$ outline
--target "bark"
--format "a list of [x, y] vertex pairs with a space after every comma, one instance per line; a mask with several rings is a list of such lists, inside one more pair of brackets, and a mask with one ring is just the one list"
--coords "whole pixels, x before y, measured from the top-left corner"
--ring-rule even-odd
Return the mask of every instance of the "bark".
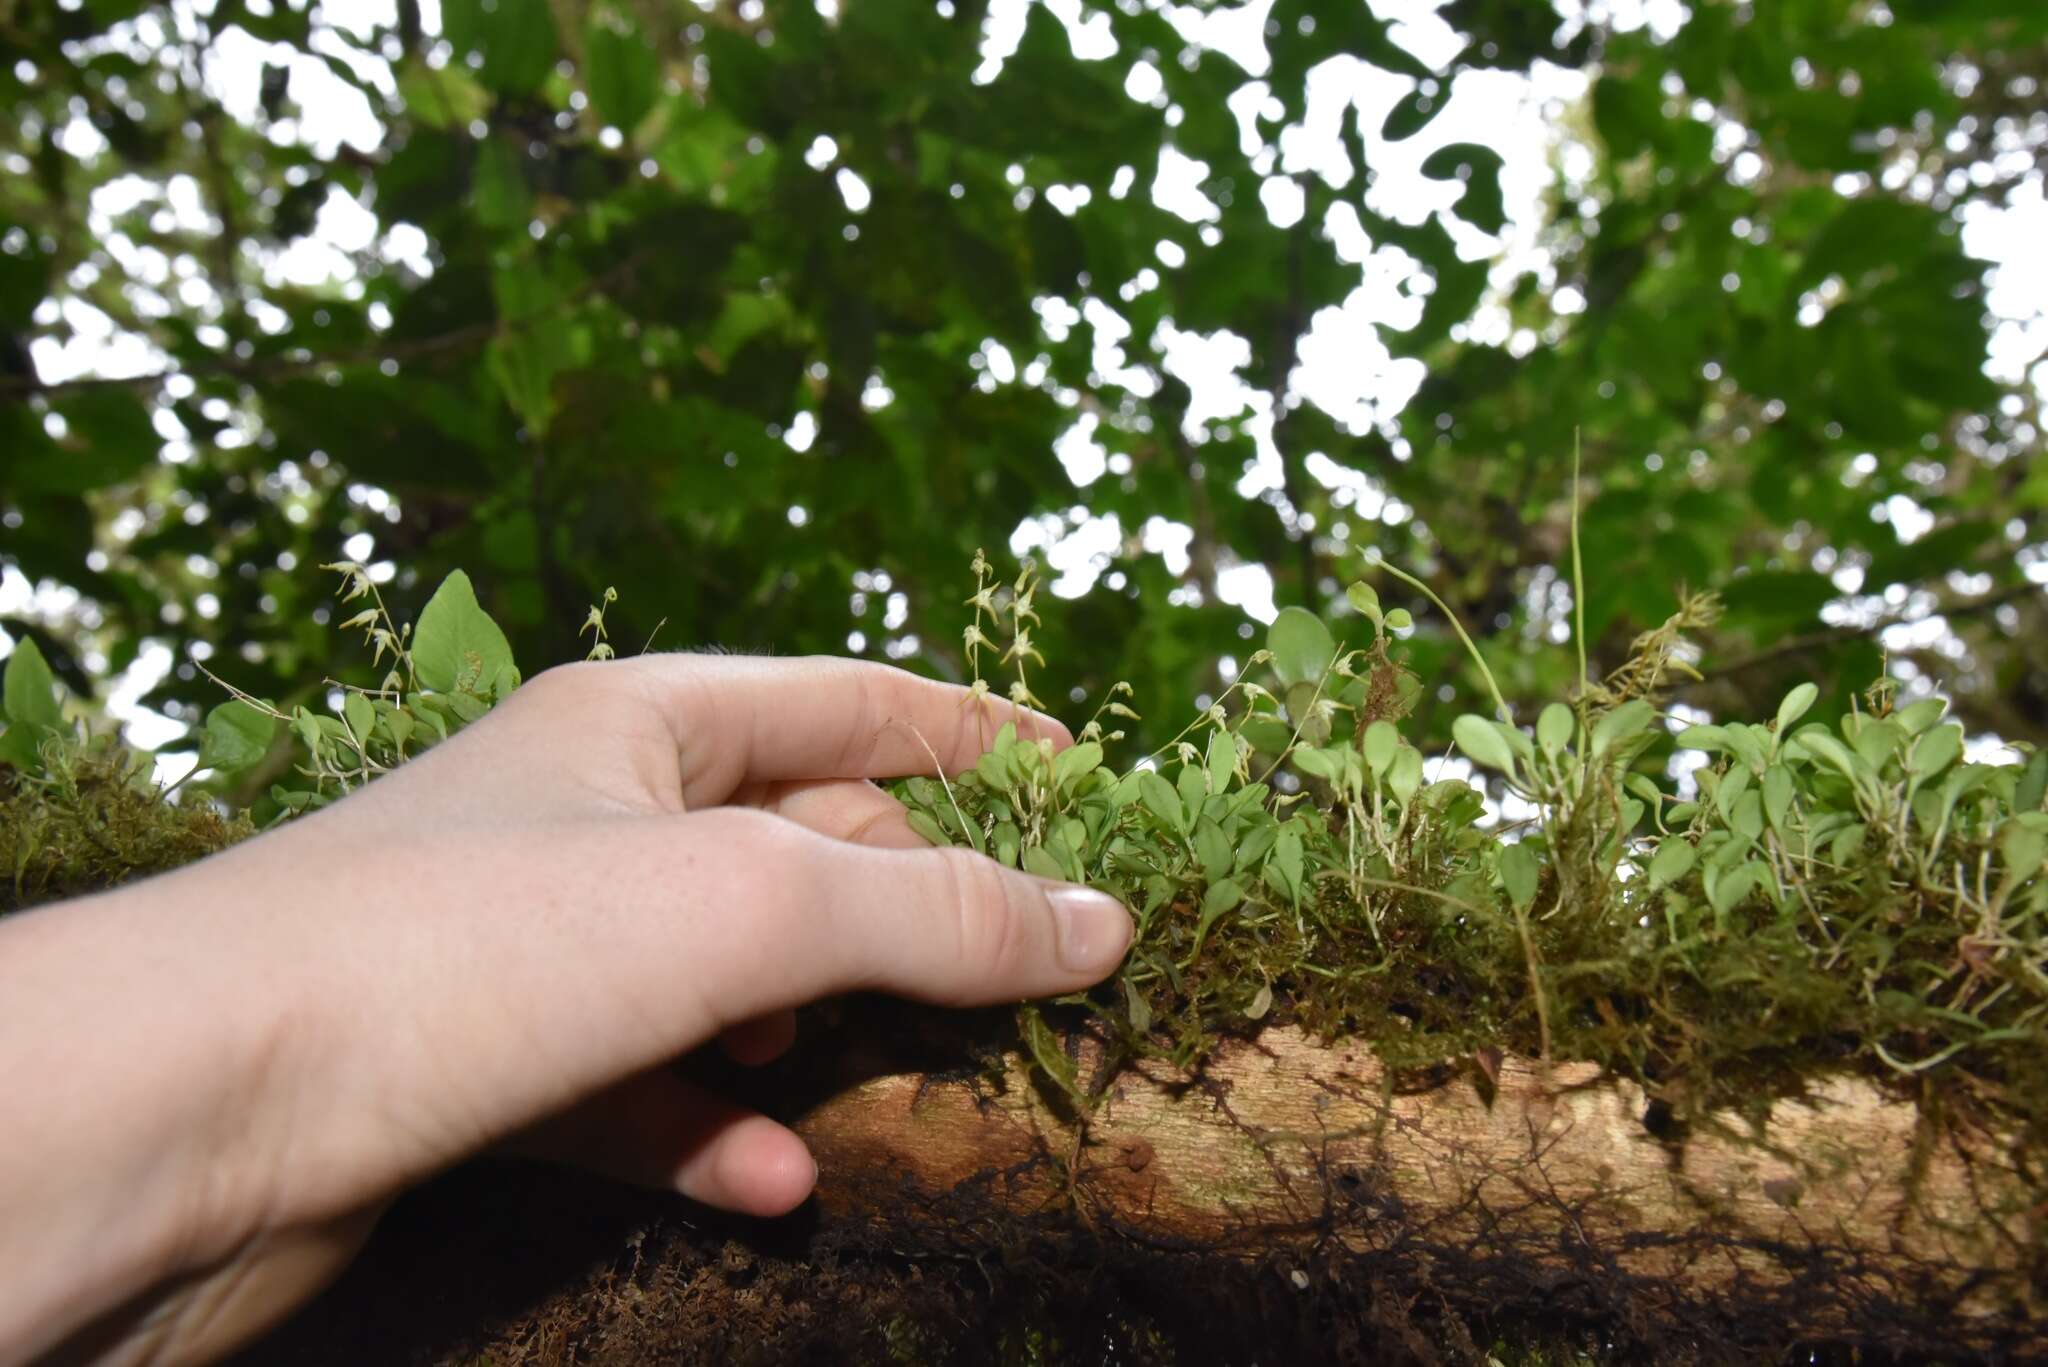
[[[1801, 1100], [1780, 1100], [1756, 1117], [1719, 1115], [1674, 1134], [1636, 1085], [1581, 1065], [1503, 1058], [1424, 1090], [1402, 1090], [1362, 1043], [1320, 1044], [1287, 1027], [1223, 1047], [1195, 1077], [1149, 1062], [1116, 1073], [1085, 1128], [1011, 1058], [994, 1084], [879, 1070], [814, 1106], [797, 1125], [821, 1160], [820, 1203], [829, 1217], [870, 1224], [902, 1248], [1008, 1247], [1028, 1233], [1067, 1227], [1143, 1256], [1223, 1258], [1270, 1265], [1304, 1293], [1319, 1283], [1396, 1288], [1484, 1311], [1522, 1309], [1627, 1324], [1633, 1339], [1724, 1346], [1826, 1340], [1911, 1352], [2038, 1352], [2042, 1222], [2048, 1208], [2000, 1136], [1924, 1119], [1920, 1107], [1846, 1073], [1815, 1078]], [[1077, 1039], [1084, 1081], [1101, 1063], [1099, 1044]]]

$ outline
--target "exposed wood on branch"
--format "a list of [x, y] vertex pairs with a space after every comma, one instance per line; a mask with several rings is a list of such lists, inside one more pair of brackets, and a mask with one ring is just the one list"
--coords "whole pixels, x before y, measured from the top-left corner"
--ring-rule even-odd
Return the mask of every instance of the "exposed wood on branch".
[[[1585, 1065], [1503, 1058], [1489, 1088], [1480, 1069], [1427, 1090], [1402, 1092], [1362, 1043], [1322, 1046], [1289, 1028], [1225, 1046], [1194, 1079], [1146, 1062], [1117, 1075], [1085, 1132], [1027, 1080], [1015, 1058], [997, 1089], [898, 1073], [871, 1077], [818, 1104], [798, 1125], [822, 1162], [821, 1203], [830, 1216], [872, 1222], [904, 1245], [1006, 1244], [1030, 1227], [1065, 1221], [1133, 1245], [1401, 1279], [1498, 1303], [1539, 1300], [1697, 1335], [1765, 1341], [1815, 1335], [1904, 1348], [2012, 1345], [2034, 1335], [2041, 1209], [1997, 1141], [1950, 1125], [1938, 1135], [1916, 1106], [1846, 1074], [1818, 1080], [1806, 1100], [1777, 1102], [1758, 1123], [1729, 1114], [1681, 1135], [1653, 1133], [1642, 1089]], [[1084, 1040], [1084, 1078], [1101, 1051]]]

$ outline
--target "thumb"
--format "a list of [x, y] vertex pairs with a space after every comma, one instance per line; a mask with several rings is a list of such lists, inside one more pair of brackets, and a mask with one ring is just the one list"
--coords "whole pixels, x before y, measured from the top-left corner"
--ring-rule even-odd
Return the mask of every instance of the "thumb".
[[725, 807], [685, 818], [694, 848], [705, 853], [705, 873], [745, 910], [744, 933], [699, 946], [699, 966], [712, 981], [711, 1008], [720, 1026], [838, 992], [872, 989], [942, 1005], [983, 1005], [1076, 991], [1105, 978], [1121, 961], [1132, 937], [1133, 919], [1121, 903], [1105, 893], [1024, 874], [966, 849], [884, 848], [837, 840], [779, 817]]
[[833, 921], [856, 987], [873, 988], [941, 1005], [982, 1005], [1078, 991], [1110, 975], [1124, 958], [1134, 929], [1130, 912], [1109, 894], [1014, 871], [985, 856], [961, 849], [876, 849], [822, 842], [833, 846], [823, 860], [845, 870]]

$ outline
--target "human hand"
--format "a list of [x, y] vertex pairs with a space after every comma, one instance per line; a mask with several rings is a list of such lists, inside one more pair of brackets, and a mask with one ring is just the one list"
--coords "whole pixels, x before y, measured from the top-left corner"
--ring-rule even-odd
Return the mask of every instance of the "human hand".
[[714, 1037], [743, 1062], [770, 1058], [789, 1042], [795, 1005], [843, 991], [874, 988], [945, 1005], [981, 1004], [1074, 990], [1110, 973], [1127, 947], [1131, 920], [1113, 898], [1032, 878], [965, 851], [927, 849], [871, 778], [969, 767], [1001, 721], [1067, 744], [1057, 723], [884, 667], [847, 661], [667, 656], [563, 668], [539, 676], [466, 732], [334, 807], [173, 876], [0, 925], [0, 1073], [33, 1077], [48, 1093], [0, 1159], [0, 1286], [0, 1358], [52, 1348], [151, 1362], [206, 1357], [247, 1338], [318, 1288], [354, 1253], [393, 1193], [467, 1155], [508, 1140], [745, 1213], [780, 1214], [808, 1196], [816, 1169], [794, 1133], [685, 1082], [666, 1065]]

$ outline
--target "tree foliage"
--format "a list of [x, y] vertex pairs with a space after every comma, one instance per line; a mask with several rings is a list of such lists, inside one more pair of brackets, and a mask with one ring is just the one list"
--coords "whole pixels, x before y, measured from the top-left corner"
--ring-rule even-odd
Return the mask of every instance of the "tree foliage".
[[[1984, 265], [1962, 250], [1959, 215], [2041, 172], [2048, 13], [2029, 3], [1702, 0], [1673, 34], [1564, 22], [1538, 5], [1456, 0], [1441, 11], [1460, 36], [1444, 58], [1357, 0], [1274, 0], [1257, 71], [1191, 39], [1205, 11], [1122, 0], [1068, 27], [1032, 3], [1011, 52], [976, 0], [884, 5], [867, 0], [444, 0], [436, 30], [411, 0], [370, 24], [343, 5], [94, 1], [9, 11], [0, 179], [1, 562], [84, 598], [64, 623], [22, 624], [75, 686], [87, 658], [119, 670], [153, 637], [181, 657], [152, 699], [193, 720], [222, 696], [191, 662], [290, 711], [332, 673], [315, 566], [368, 532], [403, 618], [457, 565], [474, 569], [518, 659], [568, 658], [586, 605], [614, 582], [619, 643], [873, 652], [953, 673], [959, 573], [979, 545], [1116, 518], [1098, 585], [1046, 626], [1048, 699], [1126, 679], [1163, 706], [1222, 688], [1218, 657], [1251, 650], [1252, 623], [1218, 596], [1220, 572], [1262, 564], [1281, 602], [1332, 613], [1371, 550], [1427, 579], [1463, 619], [1502, 642], [1549, 635], [1568, 607], [1573, 434], [1583, 434], [1587, 637], [1597, 667], [1674, 611], [1684, 586], [1726, 598], [1694, 701], [1776, 696], [1809, 675], [1834, 699], [1878, 674], [1879, 646], [1838, 604], [1881, 620], [1943, 609], [1962, 642], [1921, 662], [1954, 676], [1963, 717], [2018, 739], [2048, 735], [2048, 679], [2024, 643], [2045, 624], [2026, 577], [2048, 505], [2037, 396], [1987, 379]], [[1461, 86], [1542, 65], [1585, 73], [1586, 95], [1552, 111], [1568, 135], [1528, 254], [1502, 255], [1510, 204], [1496, 147], [1446, 140], [1438, 120]], [[1329, 412], [1300, 392], [1304, 336], [1376, 271], [1404, 279], [1377, 335], [1425, 378], [1399, 411]], [[1387, 609], [1415, 612], [1412, 667], [1465, 693], [1422, 698], [1419, 739], [1442, 741], [1481, 683], [1418, 592], [1388, 584]], [[1164, 363], [1167, 330], [1238, 338], [1251, 403], [1221, 417]], [[138, 380], [51, 379], [30, 354], [106, 323], [148, 341], [158, 358]], [[341, 140], [298, 107], [313, 65], [357, 93], [383, 132], [368, 147]], [[1312, 169], [1289, 150], [1324, 80], [1366, 92], [1336, 119], [1342, 159]], [[345, 273], [309, 285], [290, 262], [318, 221], [371, 217]], [[1146, 193], [1166, 158], [1199, 161], [1205, 219], [1182, 218]], [[1497, 653], [1511, 703], [1559, 692], [1557, 652]], [[1414, 161], [1447, 208], [1382, 203], [1378, 168]], [[1053, 451], [1062, 438], [1099, 442], [1105, 473], [1076, 488]], [[1184, 569], [1141, 544], [1153, 517], [1192, 529]], [[1924, 535], [1872, 516], [1905, 505], [1933, 517]], [[1362, 265], [1331, 224], [1356, 222], [1374, 254]], [[260, 61], [253, 108], [228, 88]]]

